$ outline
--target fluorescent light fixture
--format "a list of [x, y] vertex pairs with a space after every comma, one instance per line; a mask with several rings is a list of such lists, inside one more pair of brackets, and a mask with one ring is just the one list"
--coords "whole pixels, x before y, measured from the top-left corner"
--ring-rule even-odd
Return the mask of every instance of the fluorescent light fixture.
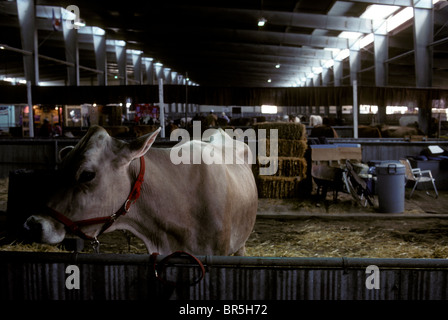
[[273, 80], [269, 79], [267, 81], [268, 83], [272, 83], [270, 82]]
[[261, 113], [264, 114], [277, 114], [277, 106], [269, 105], [262, 105], [261, 108]]
[[413, 13], [413, 8], [411, 7], [407, 7], [402, 10], [398, 12], [398, 13], [387, 19], [387, 32], [391, 32], [392, 31], [404, 23], [408, 21], [413, 18], [414, 14]]
[[140, 55], [144, 52], [140, 50], [131, 49], [127, 49], [126, 52], [127, 54]]
[[101, 36], [104, 35], [105, 35], [106, 31], [101, 28], [94, 26], [92, 28], [92, 34]]
[[74, 24], [75, 26], [84, 27], [86, 26], [85, 22], [81, 20], [82, 21], [75, 21]]
[[275, 68], [278, 68], [276, 69], [280, 68], [280, 63], [277, 63], [275, 66]]
[[4, 78], [0, 78], [0, 80], [8, 82], [15, 84], [16, 83], [26, 84], [27, 81], [23, 79], [16, 78], [10, 77], [2, 77]]
[[264, 17], [261, 17], [258, 21], [258, 25], [259, 27], [263, 27], [267, 21]]
[[164, 65], [162, 63], [158, 62], [157, 62], [153, 65], [157, 67], [161, 67]]
[[122, 46], [122, 47], [126, 46], [126, 42], [122, 40], [110, 40], [106, 39], [106, 45], [118, 46]]

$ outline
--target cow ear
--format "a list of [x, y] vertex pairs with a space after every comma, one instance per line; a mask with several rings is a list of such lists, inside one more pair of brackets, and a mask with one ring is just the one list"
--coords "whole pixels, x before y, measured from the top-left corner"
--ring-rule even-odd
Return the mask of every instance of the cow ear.
[[130, 155], [132, 159], [138, 158], [146, 154], [156, 139], [157, 136], [161, 130], [161, 128], [158, 128], [157, 130], [151, 133], [150, 133], [138, 138], [130, 143], [129, 146], [130, 151]]

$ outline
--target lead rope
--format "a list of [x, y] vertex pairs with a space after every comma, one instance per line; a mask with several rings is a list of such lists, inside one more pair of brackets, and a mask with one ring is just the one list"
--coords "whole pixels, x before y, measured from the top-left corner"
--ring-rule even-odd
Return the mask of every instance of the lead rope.
[[96, 238], [98, 237], [94, 237], [94, 240], [91, 241], [91, 245], [94, 252], [94, 253], [99, 254], [100, 252], [100, 243], [98, 239]]
[[[157, 265], [156, 263], [159, 253], [155, 252], [150, 255], [150, 263], [153, 269], [155, 277], [163, 284], [175, 287], [179, 285], [179, 284], [184, 285], [193, 286], [200, 282], [204, 278], [205, 274], [205, 268], [202, 262], [197, 258], [193, 255], [184, 251], [176, 251], [163, 258]], [[168, 280], [163, 275], [168, 265], [168, 261], [175, 257], [180, 257], [187, 258], [197, 264], [201, 271], [200, 276], [193, 280], [181, 281], [176, 282]]]

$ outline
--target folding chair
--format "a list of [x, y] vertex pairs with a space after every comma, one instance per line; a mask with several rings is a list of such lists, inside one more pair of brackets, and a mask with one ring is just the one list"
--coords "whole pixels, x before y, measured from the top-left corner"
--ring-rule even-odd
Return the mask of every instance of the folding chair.
[[438, 198], [438, 194], [437, 189], [435, 184], [435, 180], [432, 175], [431, 170], [422, 170], [419, 168], [412, 168], [412, 167], [408, 159], [400, 159], [400, 161], [405, 167], [406, 181], [413, 181], [414, 185], [412, 190], [409, 196], [410, 199], [418, 184], [421, 183], [423, 184], [427, 195], [430, 195], [426, 187], [426, 183], [432, 183], [435, 193], [435, 198]]

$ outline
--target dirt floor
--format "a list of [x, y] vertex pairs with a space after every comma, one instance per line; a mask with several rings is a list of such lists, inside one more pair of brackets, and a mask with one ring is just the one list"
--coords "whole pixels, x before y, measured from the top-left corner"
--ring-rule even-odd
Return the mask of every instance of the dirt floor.
[[[247, 244], [247, 256], [300, 257], [338, 257], [403, 258], [448, 258], [448, 191], [441, 191], [438, 200], [428, 196], [422, 191], [416, 191], [411, 200], [405, 199], [405, 213], [392, 214], [378, 212], [378, 203], [377, 198], [374, 207], [364, 208], [354, 203], [348, 194], [341, 193], [335, 203], [330, 194], [323, 200], [313, 195], [306, 199], [260, 199], [256, 224]], [[148, 253], [140, 240], [129, 234], [119, 231], [101, 236], [101, 253]], [[64, 250], [63, 246], [27, 245], [12, 242], [1, 245], [0, 250], [43, 251], [55, 251]], [[0, 211], [6, 212], [7, 196], [7, 178], [0, 181]], [[84, 251], [93, 252], [86, 243]], [[405, 193], [409, 196], [409, 188]]]

